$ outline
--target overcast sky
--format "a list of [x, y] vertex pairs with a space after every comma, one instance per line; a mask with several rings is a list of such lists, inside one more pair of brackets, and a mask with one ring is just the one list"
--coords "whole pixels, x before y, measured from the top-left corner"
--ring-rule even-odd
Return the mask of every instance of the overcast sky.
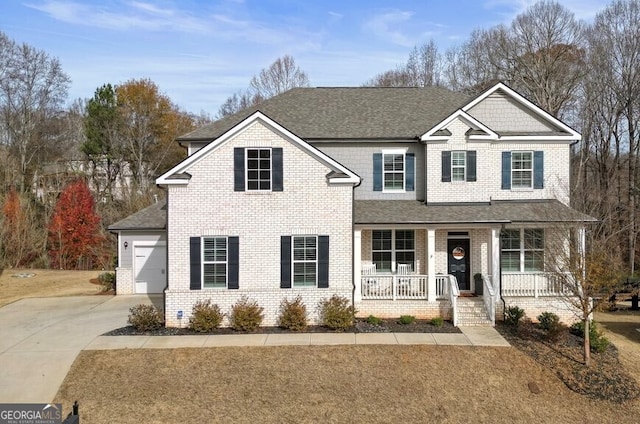
[[[279, 57], [289, 53], [308, 75], [312, 86], [358, 86], [376, 75], [406, 61], [411, 48], [432, 38], [442, 51], [467, 39], [472, 30], [509, 22], [534, 2], [527, 0], [424, 0], [420, 1], [342, 0], [169, 0], [151, 1], [119, 0], [3, 0], [0, 6], [0, 30], [17, 42], [24, 42], [58, 58], [72, 81], [68, 100], [91, 97], [97, 88], [106, 83], [118, 84], [130, 79], [149, 78], [182, 109], [194, 113], [205, 112], [213, 116], [225, 99], [238, 90], [247, 88], [250, 78]], [[560, 0], [580, 18], [589, 21], [610, 2], [602, 0]]]

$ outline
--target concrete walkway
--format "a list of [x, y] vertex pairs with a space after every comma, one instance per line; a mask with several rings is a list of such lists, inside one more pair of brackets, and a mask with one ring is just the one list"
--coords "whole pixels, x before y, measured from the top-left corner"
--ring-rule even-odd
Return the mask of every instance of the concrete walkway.
[[0, 308], [0, 402], [40, 403], [52, 401], [70, 368], [80, 351], [86, 349], [163, 348], [241, 346], [318, 345], [350, 345], [373, 344], [402, 345], [416, 344], [431, 345], [486, 346], [510, 346], [492, 327], [464, 327], [461, 334], [397, 333], [327, 333], [178, 336], [100, 336], [106, 332], [126, 325], [130, 307], [140, 303], [161, 305], [162, 296], [133, 295], [129, 296], [90, 296], [24, 299]]
[[365, 345], [369, 344], [384, 345], [447, 345], [470, 346], [498, 346], [507, 347], [511, 345], [492, 327], [461, 327], [462, 333], [334, 333], [257, 334], [157, 336], [103, 336], [95, 338], [85, 349], [92, 350], [155, 348], [163, 349], [170, 348], [183, 348], [261, 346], [306, 345]]

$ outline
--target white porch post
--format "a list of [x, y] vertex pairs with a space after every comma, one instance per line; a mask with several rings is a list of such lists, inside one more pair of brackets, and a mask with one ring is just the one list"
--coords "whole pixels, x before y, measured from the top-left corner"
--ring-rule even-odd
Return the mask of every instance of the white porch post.
[[358, 302], [362, 300], [361, 282], [361, 257], [362, 253], [361, 246], [361, 229], [354, 229], [353, 242], [353, 267], [354, 295], [354, 301]]
[[427, 256], [427, 265], [428, 287], [428, 293], [427, 300], [430, 302], [436, 302], [436, 283], [435, 260], [435, 229], [427, 229], [427, 244], [426, 248]]
[[500, 277], [500, 228], [491, 228], [491, 280], [496, 293], [499, 293], [501, 284]]
[[584, 224], [577, 229], [577, 239], [580, 258], [580, 263], [582, 271], [583, 282], [586, 276], [585, 260], [586, 248], [586, 232]]

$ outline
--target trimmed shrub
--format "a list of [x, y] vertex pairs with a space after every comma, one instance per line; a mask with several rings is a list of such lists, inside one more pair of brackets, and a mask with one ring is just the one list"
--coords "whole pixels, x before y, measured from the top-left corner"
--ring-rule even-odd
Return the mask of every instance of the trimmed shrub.
[[521, 322], [525, 315], [525, 311], [517, 306], [511, 306], [506, 309], [505, 314], [505, 323], [512, 326], [518, 326]]
[[560, 321], [559, 315], [551, 312], [544, 312], [537, 317], [539, 323], [539, 327], [546, 332], [548, 338], [552, 340], [557, 340], [561, 333], [564, 331], [565, 327]]
[[367, 322], [372, 325], [377, 326], [381, 325], [383, 321], [381, 318], [376, 317], [372, 315], [369, 315], [368, 319], [367, 317]]
[[[600, 353], [604, 352], [611, 342], [606, 338], [601, 330], [599, 330], [595, 321], [591, 321], [589, 327], [589, 331], [590, 349], [595, 352]], [[581, 320], [573, 324], [570, 328], [570, 332], [580, 337], [584, 338], [584, 324]]]
[[229, 316], [230, 326], [237, 331], [250, 332], [256, 330], [260, 325], [264, 317], [263, 312], [264, 308], [259, 306], [256, 301], [250, 301], [246, 296], [242, 296], [231, 308], [231, 312]]
[[280, 314], [278, 320], [278, 325], [283, 328], [294, 331], [302, 331], [306, 329], [308, 324], [308, 319], [306, 307], [303, 302], [301, 297], [297, 296], [292, 302], [287, 299], [283, 299], [280, 305]]
[[399, 323], [403, 325], [408, 325], [414, 323], [416, 318], [414, 317], [416, 316], [408, 315], [401, 315], [399, 319]]
[[199, 301], [193, 306], [192, 315], [189, 321], [190, 328], [196, 332], [204, 333], [209, 332], [217, 328], [221, 325], [224, 315], [217, 304], [211, 304], [211, 299]]
[[331, 329], [343, 331], [348, 329], [353, 326], [356, 311], [353, 307], [349, 305], [350, 301], [346, 298], [334, 294], [331, 298], [319, 300], [318, 306], [320, 321], [321, 325], [325, 326]]
[[444, 321], [443, 317], [435, 317], [430, 320], [431, 325], [438, 327], [442, 327], [444, 325]]
[[130, 314], [128, 317], [128, 323], [138, 331], [152, 331], [160, 328], [163, 324], [162, 317], [159, 310], [154, 305], [139, 304], [130, 308]]
[[115, 290], [116, 286], [116, 277], [115, 273], [111, 272], [107, 272], [99, 274], [98, 279], [102, 286], [102, 291], [106, 292], [110, 291]]

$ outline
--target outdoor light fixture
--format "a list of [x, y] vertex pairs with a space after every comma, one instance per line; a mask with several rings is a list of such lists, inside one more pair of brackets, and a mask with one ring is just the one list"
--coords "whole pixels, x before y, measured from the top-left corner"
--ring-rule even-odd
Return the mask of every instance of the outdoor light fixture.
[[124, 248], [127, 249], [128, 247], [128, 242], [125, 241], [124, 244]]

